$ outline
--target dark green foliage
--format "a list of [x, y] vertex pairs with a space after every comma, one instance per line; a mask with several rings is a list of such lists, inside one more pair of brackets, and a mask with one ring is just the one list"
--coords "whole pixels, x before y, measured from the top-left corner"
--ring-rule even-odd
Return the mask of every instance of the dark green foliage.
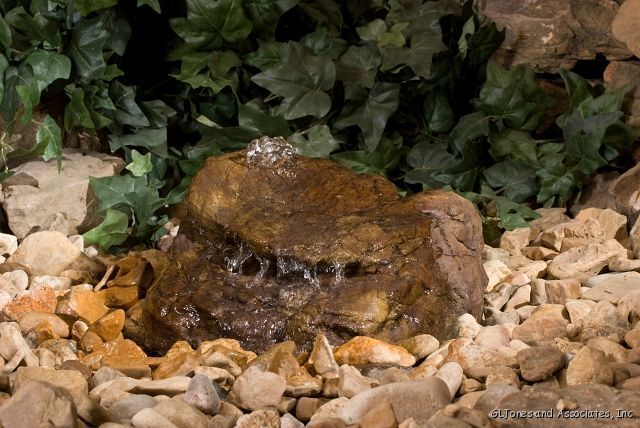
[[626, 88], [606, 93], [570, 72], [562, 73], [571, 99], [571, 109], [557, 119], [564, 141], [551, 141], [536, 133], [540, 118], [553, 102], [540, 91], [533, 72], [522, 65], [506, 71], [488, 60], [504, 40], [504, 33], [475, 13], [469, 0], [460, 8], [453, 1], [387, 0], [340, 2], [333, 0], [136, 0], [58, 0], [0, 1], [0, 112], [10, 133], [15, 120], [30, 121], [34, 109], [61, 101], [59, 126], [50, 115], [39, 125], [37, 145], [26, 153], [1, 144], [2, 157], [42, 154], [46, 159], [59, 157], [63, 133], [83, 132], [96, 139], [108, 139], [111, 150], [124, 156], [128, 163], [123, 176], [91, 180], [91, 185], [100, 200], [103, 223], [85, 235], [87, 241], [108, 248], [160, 236], [166, 216], [156, 213], [183, 198], [191, 178], [208, 156], [244, 148], [252, 139], [265, 135], [286, 137], [302, 155], [330, 158], [356, 171], [388, 175], [406, 194], [426, 188], [441, 187], [456, 190], [478, 204], [485, 216], [487, 236], [522, 225], [536, 214], [524, 204], [563, 205], [592, 173], [615, 158], [638, 134], [620, 121], [620, 107]]

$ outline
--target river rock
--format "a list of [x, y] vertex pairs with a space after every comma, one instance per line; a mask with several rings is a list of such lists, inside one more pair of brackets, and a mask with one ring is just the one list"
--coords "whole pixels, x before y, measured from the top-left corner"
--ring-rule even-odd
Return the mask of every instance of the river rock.
[[583, 282], [597, 274], [607, 265], [610, 260], [621, 257], [626, 257], [627, 251], [616, 239], [610, 239], [600, 244], [589, 244], [572, 248], [556, 256], [548, 265], [548, 273], [551, 278], [562, 279], [573, 278]]
[[625, 121], [632, 126], [640, 126], [640, 87], [637, 83], [640, 78], [640, 62], [636, 61], [612, 61], [605, 70], [603, 76], [605, 87], [610, 89], [614, 89], [627, 84], [631, 85], [631, 92], [626, 96], [622, 106], [625, 116]]
[[62, 272], [68, 270], [81, 270], [90, 272], [94, 278], [98, 278], [104, 270], [104, 266], [98, 261], [88, 257], [68, 240], [66, 236], [59, 232], [53, 231], [44, 231], [31, 234], [22, 241], [15, 252], [7, 261], [30, 266], [33, 275], [46, 275], [57, 276]]
[[[625, 59], [631, 56], [630, 49], [611, 35], [611, 26], [619, 8], [618, 3], [606, 0], [574, 1], [541, 0], [533, 2], [526, 0], [500, 0], [496, 1], [478, 2], [479, 12], [506, 29], [506, 39], [494, 56], [495, 60], [507, 67], [522, 63], [529, 64], [539, 72], [556, 72], [560, 69], [572, 69], [578, 60], [592, 60], [599, 54], [611, 60]], [[634, 20], [630, 20], [625, 34], [632, 34]]]
[[582, 297], [589, 300], [598, 301], [604, 300], [616, 304], [624, 297], [633, 292], [640, 290], [640, 273], [636, 272], [624, 272], [622, 273], [611, 273], [598, 275], [589, 279], [585, 285], [591, 288], [584, 293]]
[[2, 207], [6, 213], [10, 229], [21, 240], [31, 233], [49, 229], [56, 216], [63, 218], [68, 225], [67, 229], [69, 234], [84, 233], [101, 222], [97, 212], [98, 201], [89, 185], [89, 177], [104, 177], [117, 175], [124, 165], [123, 160], [117, 157], [94, 153], [83, 154], [64, 149], [62, 165], [59, 173], [55, 161], [32, 160], [14, 168], [14, 176], [3, 183], [2, 190], [3, 196]]
[[597, 303], [589, 313], [583, 319], [580, 334], [580, 340], [584, 342], [593, 337], [604, 337], [621, 344], [625, 334], [629, 329], [628, 323], [620, 314], [614, 305], [604, 300]]
[[567, 369], [566, 378], [567, 385], [573, 385], [594, 383], [612, 385], [614, 381], [614, 371], [610, 364], [610, 360], [605, 355], [602, 351], [587, 346], [583, 346], [577, 353], [574, 358], [570, 361]]
[[146, 296], [144, 310], [147, 344], [151, 349], [166, 350], [176, 338], [188, 339], [193, 343], [222, 336], [240, 339], [247, 348], [261, 349], [289, 338], [308, 347], [319, 332], [324, 332], [331, 344], [340, 344], [352, 336], [372, 336], [392, 343], [426, 331], [440, 339], [454, 336], [457, 316], [467, 312], [478, 318], [482, 315], [482, 291], [488, 283], [480, 261], [483, 249], [480, 218], [472, 204], [451, 192], [437, 191], [423, 192], [408, 198], [399, 197], [394, 185], [383, 177], [367, 174], [356, 174], [331, 161], [300, 156], [282, 138], [264, 138], [252, 142], [246, 150], [208, 159], [200, 172], [193, 179], [186, 201], [188, 216], [181, 224], [180, 231], [186, 244]]
[[357, 366], [374, 365], [410, 367], [415, 364], [416, 358], [408, 352], [402, 347], [393, 345], [371, 338], [360, 336], [353, 338], [338, 348], [334, 353], [334, 355], [338, 364], [349, 364]]
[[357, 395], [349, 400], [337, 410], [337, 414], [346, 424], [355, 424], [364, 416], [382, 402], [390, 403], [398, 421], [403, 421], [411, 417], [419, 424], [423, 424], [439, 409], [451, 401], [450, 391], [446, 383], [437, 377], [430, 377], [423, 380], [393, 383], [377, 387]]
[[[511, 393], [492, 403], [492, 408], [518, 410], [540, 410], [548, 412], [551, 408], [551, 417], [534, 418], [494, 418], [492, 422], [498, 427], [536, 427], [540, 426], [556, 428], [571, 427], [575, 428], [613, 426], [628, 428], [636, 427], [638, 423], [637, 416], [629, 418], [617, 418], [612, 422], [612, 417], [618, 415], [618, 408], [638, 415], [640, 410], [640, 395], [629, 391], [621, 391], [605, 385], [593, 384], [586, 384], [566, 387], [561, 389], [538, 385]], [[556, 408], [561, 403], [574, 404], [560, 409]], [[581, 413], [586, 414], [590, 410], [591, 417], [579, 417]], [[558, 416], [559, 411], [563, 412], [563, 417]], [[602, 412], [599, 416], [598, 411]]]
[[277, 407], [278, 404], [286, 389], [287, 385], [286, 380], [277, 374], [269, 372], [264, 372], [252, 365], [240, 376], [235, 381], [229, 396], [229, 399], [241, 407], [248, 410], [255, 410], [266, 407]]
[[4, 428], [43, 427], [76, 428], [77, 411], [72, 399], [68, 392], [64, 389], [45, 382], [31, 381], [27, 383], [0, 407], [0, 422]]
[[[615, 181], [610, 185], [609, 192], [615, 196], [616, 211], [627, 216], [630, 225], [636, 225], [639, 211], [640, 211], [640, 162], [633, 167], [625, 172]], [[632, 228], [631, 235], [631, 242], [633, 247], [633, 240], [634, 232]]]
[[562, 305], [550, 304], [542, 304], [534, 311], [529, 318], [519, 325], [515, 326], [512, 332], [512, 339], [520, 340], [530, 345], [541, 345], [552, 344], [556, 338], [565, 336], [568, 322], [562, 314], [564, 308]]
[[620, 7], [612, 23], [612, 32], [616, 39], [626, 44], [627, 47], [635, 56], [640, 57], [640, 35], [638, 35], [637, 24], [640, 20], [640, 0], [626, 0]]
[[541, 381], [547, 378], [557, 371], [564, 367], [565, 358], [563, 353], [555, 346], [537, 346], [519, 350], [517, 356], [522, 378], [530, 382], [536, 382]]
[[129, 419], [142, 410], [146, 408], [153, 408], [158, 404], [157, 400], [149, 395], [143, 394], [134, 394], [116, 402], [108, 408], [118, 420]]

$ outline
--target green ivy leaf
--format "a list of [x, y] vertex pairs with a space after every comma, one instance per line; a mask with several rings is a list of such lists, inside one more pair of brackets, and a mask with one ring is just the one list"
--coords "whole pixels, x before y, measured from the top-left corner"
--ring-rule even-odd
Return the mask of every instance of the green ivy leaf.
[[368, 44], [363, 46], [350, 46], [336, 64], [336, 69], [337, 79], [343, 81], [344, 85], [355, 84], [359, 84], [366, 88], [370, 88], [374, 85], [379, 66], [381, 65], [382, 59], [379, 49], [375, 44]]
[[423, 104], [423, 114], [428, 127], [431, 131], [441, 133], [447, 132], [453, 127], [455, 119], [453, 111], [445, 94], [441, 91], [434, 91], [425, 98]]
[[487, 66], [487, 79], [480, 91], [479, 97], [474, 102], [474, 106], [488, 115], [501, 118], [508, 127], [516, 129], [533, 130], [538, 126], [540, 115], [553, 104], [552, 100], [541, 91], [535, 79], [535, 75], [531, 69], [523, 65], [518, 65], [509, 70], [505, 70], [495, 63], [489, 62]]
[[138, 129], [135, 134], [117, 135], [111, 135], [109, 141], [111, 151], [114, 152], [125, 147], [142, 147], [148, 150], [152, 153], [160, 158], [164, 159], [170, 157], [167, 148], [167, 132], [166, 128], [159, 128], [157, 129]]
[[224, 41], [231, 42], [237, 42], [246, 38], [252, 30], [252, 23], [245, 17], [241, 0], [187, 0], [187, 18], [175, 18], [170, 21], [175, 32], [194, 50], [212, 50], [219, 49]]
[[137, 7], [142, 7], [140, 6], [146, 5], [153, 9], [156, 13], [161, 14], [161, 6], [159, 0], [137, 0]]
[[151, 101], [144, 101], [140, 103], [140, 106], [144, 112], [150, 123], [150, 126], [154, 128], [161, 128], [166, 127], [168, 123], [168, 119], [176, 115], [177, 112], [161, 100], [153, 100]]
[[414, 168], [407, 172], [404, 179], [408, 183], [417, 183], [422, 184], [428, 188], [439, 188], [449, 183], [446, 181], [440, 181], [444, 178], [442, 173], [459, 165], [460, 160], [448, 151], [448, 145], [444, 142], [436, 143], [424, 141], [413, 146], [410, 150], [407, 156], [407, 162], [409, 166]]
[[537, 152], [537, 147], [538, 141], [534, 140], [528, 132], [506, 128], [500, 132], [492, 132], [489, 137], [491, 148], [490, 153], [495, 160], [502, 160], [507, 157], [512, 157], [521, 161], [534, 168], [539, 168], [539, 162]]
[[114, 115], [116, 121], [121, 124], [127, 124], [136, 127], [146, 127], [150, 125], [149, 121], [135, 101], [135, 97], [136, 93], [134, 87], [124, 85], [117, 81], [113, 81], [110, 87], [109, 92], [110, 97], [113, 101], [116, 108]]
[[145, 177], [135, 177], [128, 175], [123, 176], [115, 176], [98, 178], [90, 177], [89, 182], [92, 189], [100, 202], [99, 207], [99, 213], [104, 214], [109, 208], [128, 207], [132, 207], [135, 201], [135, 199], [149, 190], [147, 181]]
[[256, 104], [251, 102], [246, 104], [240, 104], [238, 107], [238, 113], [239, 127], [253, 133], [258, 137], [264, 135], [273, 137], [280, 136], [287, 137], [290, 133], [289, 126], [287, 122], [283, 117], [278, 115], [274, 116], [266, 113]]
[[85, 16], [92, 12], [114, 6], [118, 3], [118, 0], [75, 0], [74, 4], [78, 11], [84, 16]]
[[103, 21], [97, 17], [95, 18], [82, 20], [73, 28], [71, 36], [71, 42], [68, 49], [68, 54], [74, 65], [74, 72], [78, 74], [84, 82], [88, 82], [92, 80], [100, 78], [104, 75], [106, 66], [103, 53], [103, 49], [109, 39], [110, 35], [106, 29]]
[[306, 156], [313, 157], [328, 158], [331, 153], [338, 149], [340, 145], [340, 141], [335, 138], [331, 133], [330, 128], [326, 125], [315, 125], [308, 129], [306, 133], [295, 133], [288, 137], [288, 142], [296, 149], [299, 154]]
[[61, 47], [62, 40], [59, 23], [52, 20], [47, 19], [39, 13], [32, 15], [26, 12], [21, 5], [10, 10], [4, 17], [6, 23], [18, 33], [22, 33], [29, 40], [36, 41], [38, 44], [44, 42], [55, 49]]
[[335, 123], [336, 128], [343, 129], [349, 126], [357, 125], [363, 132], [364, 141], [367, 148], [371, 151], [374, 151], [380, 140], [388, 119], [397, 110], [399, 103], [399, 97], [400, 85], [393, 83], [387, 83], [377, 82], [369, 92], [359, 86], [355, 86], [348, 92], [347, 97], [350, 101], [343, 110], [339, 118]]
[[95, 126], [91, 118], [90, 110], [86, 107], [84, 99], [84, 93], [83, 89], [79, 87], [73, 88], [70, 96], [71, 100], [66, 106], [65, 109], [64, 125], [67, 132], [76, 127], [81, 127], [89, 129], [93, 129]]
[[346, 41], [340, 38], [332, 36], [326, 27], [319, 27], [314, 32], [307, 34], [300, 39], [300, 43], [311, 50], [316, 55], [321, 56], [325, 55], [330, 57], [333, 61], [337, 59], [347, 50], [348, 45]]
[[71, 61], [67, 56], [42, 50], [35, 50], [23, 61], [32, 66], [35, 80], [36, 79], [38, 90], [42, 91], [54, 81], [58, 79], [68, 79], [71, 71]]
[[[18, 67], [10, 66], [5, 70], [4, 77], [4, 95], [0, 104], [0, 111], [6, 122], [11, 122], [15, 117], [21, 102], [21, 97], [17, 90], [17, 86], [31, 86], [37, 90], [36, 86], [33, 80], [33, 74], [31, 66], [27, 64], [21, 63]], [[29, 94], [24, 95], [28, 97]]]
[[252, 23], [255, 29], [269, 35], [274, 33], [277, 23], [283, 14], [298, 4], [301, 0], [243, 0], [242, 3], [249, 16]]
[[8, 69], [9, 65], [7, 58], [2, 54], [0, 54], [0, 101], [4, 98], [5, 85], [4, 81], [5, 71]]
[[0, 44], [3, 48], [6, 53], [10, 52], [10, 48], [12, 43], [12, 39], [11, 30], [9, 26], [1, 14], [0, 15]]
[[504, 197], [496, 197], [496, 205], [497, 217], [499, 218], [501, 227], [507, 230], [513, 230], [517, 228], [528, 227], [529, 225], [528, 221], [540, 217], [540, 215], [531, 209], [514, 202]]
[[567, 119], [564, 126], [564, 133], [566, 148], [570, 157], [578, 162], [578, 166], [581, 172], [588, 175], [595, 171], [600, 167], [605, 165], [609, 162], [600, 154], [602, 143], [608, 128], [612, 125], [618, 122], [622, 115], [621, 111], [600, 114], [587, 118], [583, 118], [579, 110], [575, 110]]
[[244, 59], [247, 64], [262, 70], [272, 67], [283, 61], [288, 55], [288, 44], [272, 41], [265, 42], [265, 41], [258, 39], [258, 49], [244, 56]]
[[128, 215], [118, 210], [112, 209], [108, 209], [104, 219], [99, 225], [83, 234], [85, 244], [90, 245], [97, 245], [106, 252], [112, 246], [121, 244], [128, 238], [128, 231], [129, 219]]
[[286, 62], [275, 66], [255, 75], [251, 78], [255, 83], [269, 90], [276, 95], [283, 97], [283, 102], [280, 109], [286, 119], [289, 120], [311, 115], [321, 117], [327, 114], [331, 107], [331, 97], [325, 92], [334, 86], [336, 73], [333, 61], [325, 57], [311, 55], [298, 43], [290, 42], [288, 55]]
[[331, 159], [358, 173], [371, 173], [385, 175], [390, 171], [397, 167], [402, 155], [402, 139], [399, 135], [395, 135], [389, 138], [383, 138], [373, 151], [363, 150], [346, 151], [330, 155]]
[[537, 197], [537, 202], [542, 203], [546, 206], [559, 205], [564, 204], [570, 197], [574, 189], [578, 186], [579, 180], [575, 173], [566, 166], [563, 161], [565, 156], [562, 152], [558, 154], [551, 154], [544, 156], [541, 160], [542, 169], [538, 170], [536, 174], [540, 179], [540, 190]]
[[125, 168], [130, 171], [134, 177], [140, 177], [152, 171], [153, 167], [151, 160], [151, 153], [147, 153], [144, 155], [140, 154], [137, 150], [133, 149], [131, 152], [132, 161], [128, 164], [127, 164]]
[[507, 160], [499, 162], [484, 170], [483, 175], [487, 180], [488, 184], [494, 189], [503, 188], [505, 196], [515, 202], [519, 203], [523, 202], [528, 198], [536, 194], [538, 190], [536, 179], [536, 170], [523, 162], [518, 160]]
[[61, 171], [62, 155], [62, 143], [61, 130], [55, 121], [48, 115], [46, 115], [42, 123], [38, 127], [36, 134], [36, 146], [38, 149], [43, 151], [43, 159], [47, 161], [56, 157], [58, 171]]
[[489, 118], [485, 116], [482, 112], [474, 112], [460, 118], [458, 122], [451, 132], [448, 139], [451, 146], [459, 153], [463, 154], [467, 152], [469, 146], [473, 145], [473, 142], [478, 139], [489, 135]]
[[24, 125], [30, 122], [32, 118], [33, 110], [38, 104], [40, 99], [40, 93], [37, 88], [36, 83], [31, 85], [20, 85], [15, 87], [17, 94], [18, 94], [23, 105], [24, 111], [21, 120]]
[[[189, 84], [195, 89], [201, 87], [211, 88], [215, 95], [226, 87], [230, 87], [235, 91], [238, 85], [238, 79], [236, 71], [234, 69], [243, 65], [239, 57], [232, 51], [215, 51], [212, 53], [193, 53], [183, 56], [181, 72], [176, 78]], [[200, 73], [205, 66], [208, 70], [204, 73]]]

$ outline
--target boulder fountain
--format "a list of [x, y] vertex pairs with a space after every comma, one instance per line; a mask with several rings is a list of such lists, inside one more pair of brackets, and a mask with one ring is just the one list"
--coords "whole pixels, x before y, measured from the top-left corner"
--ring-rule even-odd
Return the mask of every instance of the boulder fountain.
[[237, 338], [246, 348], [259, 351], [277, 342], [292, 340], [304, 348], [312, 342], [317, 333], [323, 332], [334, 346], [360, 334], [393, 342], [424, 332], [442, 339], [454, 336], [457, 316], [467, 312], [479, 319], [482, 313], [482, 298], [487, 279], [481, 263], [483, 244], [480, 219], [473, 205], [453, 192], [437, 191], [422, 192], [407, 198], [400, 197], [394, 185], [382, 176], [355, 173], [329, 160], [300, 156], [283, 138], [263, 138], [253, 141], [246, 150], [208, 159], [200, 172], [194, 177], [186, 200], [187, 216], [182, 222], [178, 245], [174, 245], [173, 261], [147, 293], [144, 309], [145, 341], [148, 348], [163, 352], [177, 340], [187, 340], [193, 345], [218, 337]]

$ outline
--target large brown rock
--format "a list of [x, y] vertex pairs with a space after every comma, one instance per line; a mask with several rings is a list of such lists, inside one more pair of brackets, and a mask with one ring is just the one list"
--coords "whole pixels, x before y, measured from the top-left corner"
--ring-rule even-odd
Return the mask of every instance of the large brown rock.
[[612, 34], [611, 26], [619, 8], [619, 2], [608, 0], [481, 0], [477, 0], [476, 5], [479, 12], [506, 29], [506, 39], [494, 56], [495, 60], [507, 67], [523, 63], [529, 64], [538, 71], [555, 72], [561, 69], [572, 69], [578, 60], [590, 60], [600, 54], [611, 60], [628, 59], [632, 54], [624, 43], [616, 39]]
[[479, 318], [482, 310], [482, 293], [487, 281], [480, 259], [483, 247], [480, 218], [471, 204], [456, 194], [442, 191], [423, 192], [406, 199], [399, 197], [392, 183], [380, 176], [354, 173], [331, 161], [300, 156], [282, 139], [265, 139], [253, 141], [247, 150], [208, 159], [203, 168], [194, 178], [186, 201], [189, 217], [182, 223], [181, 230], [189, 240], [179, 237], [173, 261], [162, 277], [148, 292], [145, 305], [146, 344], [151, 348], [164, 351], [177, 339], [187, 339], [195, 345], [204, 340], [224, 336], [238, 339], [250, 348], [261, 349], [273, 343], [289, 339], [303, 345], [311, 344], [317, 333], [324, 332], [334, 345], [359, 334], [393, 342], [420, 333], [429, 333], [439, 338], [454, 336], [457, 317], [466, 311]]

